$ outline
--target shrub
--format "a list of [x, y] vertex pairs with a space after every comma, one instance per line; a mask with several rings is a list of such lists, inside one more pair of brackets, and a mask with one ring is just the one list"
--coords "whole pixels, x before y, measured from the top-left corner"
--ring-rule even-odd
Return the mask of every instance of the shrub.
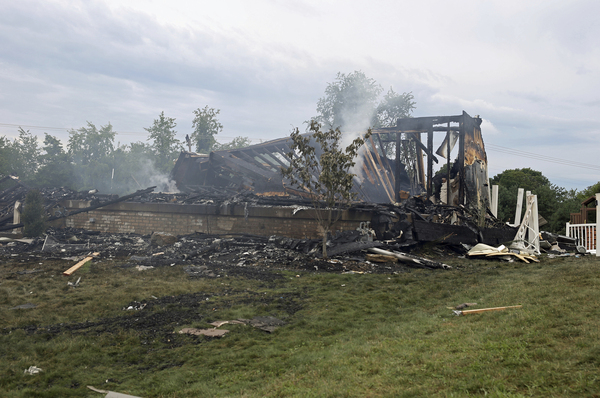
[[23, 233], [25, 237], [36, 237], [41, 235], [46, 229], [46, 217], [43, 198], [41, 194], [38, 190], [30, 190], [27, 195], [25, 200], [24, 209], [21, 217], [24, 227], [24, 231]]

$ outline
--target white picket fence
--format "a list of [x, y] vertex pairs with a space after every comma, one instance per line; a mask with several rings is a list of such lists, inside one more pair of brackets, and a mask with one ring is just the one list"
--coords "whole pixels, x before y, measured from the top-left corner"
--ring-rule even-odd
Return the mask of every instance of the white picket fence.
[[596, 224], [589, 223], [585, 224], [574, 224], [566, 223], [566, 236], [578, 239], [577, 240], [577, 245], [585, 247], [588, 253], [596, 254], [596, 244], [597, 240], [596, 231]]

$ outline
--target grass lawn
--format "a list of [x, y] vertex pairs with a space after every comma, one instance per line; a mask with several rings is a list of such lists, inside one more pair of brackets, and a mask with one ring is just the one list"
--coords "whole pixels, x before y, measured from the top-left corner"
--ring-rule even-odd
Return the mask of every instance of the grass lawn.
[[[477, 396], [502, 397], [600, 397], [600, 260], [590, 256], [579, 258], [543, 259], [539, 265], [453, 258], [442, 260], [456, 268], [447, 272], [418, 270], [396, 274], [345, 274], [274, 271], [273, 277], [252, 279], [224, 275], [211, 279], [189, 279], [179, 265], [141, 271], [104, 260], [85, 266], [70, 277], [60, 275], [73, 263], [32, 258], [31, 263], [0, 263], [0, 397], [103, 397], [85, 386], [146, 397], [454, 397]], [[209, 328], [208, 322], [271, 315], [287, 323], [271, 334], [246, 325], [223, 325], [230, 332], [221, 339], [175, 333], [184, 327]], [[522, 304], [523, 308], [456, 317], [448, 307], [472, 301], [480, 308]], [[24, 375], [24, 370], [34, 365], [44, 370], [40, 374]], [[32, 309], [10, 309], [27, 302], [38, 305]], [[66, 286], [80, 277], [79, 287]], [[17, 272], [34, 269], [43, 271], [23, 274]], [[147, 304], [142, 310], [124, 308]]]

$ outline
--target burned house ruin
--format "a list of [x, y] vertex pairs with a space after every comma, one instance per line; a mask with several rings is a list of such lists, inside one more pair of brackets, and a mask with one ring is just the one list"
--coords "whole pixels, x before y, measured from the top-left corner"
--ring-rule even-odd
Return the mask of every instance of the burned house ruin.
[[[384, 245], [405, 251], [427, 242], [460, 246], [481, 243], [496, 245], [515, 239], [516, 229], [498, 221], [490, 212], [486, 154], [481, 132], [481, 118], [462, 115], [399, 119], [396, 126], [375, 130], [360, 153], [354, 171], [357, 200], [347, 208], [333, 210], [341, 215], [334, 229], [347, 237], [339, 238], [348, 244], [344, 250], [356, 250], [366, 246], [352, 242], [370, 240], [370, 247]], [[318, 239], [322, 234], [314, 213], [314, 209], [306, 191], [291, 186], [279, 170], [289, 166], [287, 155], [290, 151], [287, 137], [239, 149], [212, 152], [208, 155], [182, 152], [172, 172], [180, 193], [151, 193], [153, 187], [121, 198], [95, 193], [48, 190], [46, 194], [46, 208], [55, 227], [70, 227], [109, 233], [146, 234], [161, 232], [177, 235], [193, 234], [282, 236], [294, 240]], [[23, 186], [0, 192], [0, 201], [4, 206], [1, 215], [0, 230], [10, 230], [19, 227], [15, 203], [22, 199], [18, 192], [27, 192]], [[434, 163], [444, 167], [434, 174]]]
[[[361, 150], [357, 164], [354, 190], [359, 201], [375, 203], [396, 203], [411, 196], [425, 195], [426, 199], [452, 205], [489, 206], [487, 159], [480, 126], [482, 120], [478, 117], [473, 118], [463, 111], [462, 115], [398, 119], [396, 127], [376, 129]], [[307, 193], [293, 187], [282, 177], [280, 169], [290, 166], [286, 156], [291, 152], [288, 138], [282, 138], [240, 149], [213, 152], [208, 155], [182, 152], [172, 172], [172, 176], [181, 192], [200, 192], [215, 188], [250, 191], [261, 196], [288, 194], [302, 196]], [[433, 163], [445, 162], [446, 172], [433, 175]], [[434, 145], [434, 135], [442, 136], [442, 143], [436, 151]], [[451, 161], [455, 143], [459, 143], [455, 159]]]

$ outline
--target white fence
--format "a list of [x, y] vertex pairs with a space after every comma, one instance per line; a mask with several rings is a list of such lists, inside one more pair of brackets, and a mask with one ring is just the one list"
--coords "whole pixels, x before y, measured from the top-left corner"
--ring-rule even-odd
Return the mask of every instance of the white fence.
[[574, 224], [566, 223], [566, 235], [573, 238], [577, 238], [577, 245], [585, 247], [588, 253], [596, 254], [596, 244], [597, 240], [596, 231], [596, 224], [589, 223], [587, 224]]
[[600, 245], [600, 235], [596, 233], [598, 222], [600, 219], [600, 193], [595, 193], [596, 203], [596, 223], [574, 224], [566, 223], [566, 235], [577, 239], [577, 244], [586, 248], [587, 252], [600, 257], [600, 253], [597, 249]]

